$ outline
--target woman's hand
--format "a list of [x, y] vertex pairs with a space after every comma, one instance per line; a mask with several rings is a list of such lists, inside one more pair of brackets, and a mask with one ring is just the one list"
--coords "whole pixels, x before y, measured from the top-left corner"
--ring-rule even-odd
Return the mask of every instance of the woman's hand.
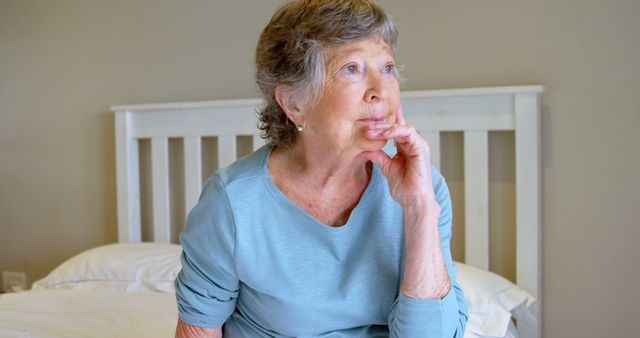
[[397, 154], [392, 158], [382, 151], [366, 152], [361, 155], [380, 166], [389, 183], [392, 197], [403, 207], [404, 214], [405, 250], [406, 248], [404, 275], [401, 285], [401, 292], [406, 296], [422, 299], [440, 299], [447, 295], [452, 285], [446, 268], [440, 242], [438, 227], [440, 207], [436, 200], [433, 186], [428, 143], [418, 134], [414, 127], [406, 124], [400, 107], [394, 124], [374, 124], [366, 126], [365, 135], [372, 140], [394, 140], [397, 147]]
[[[394, 140], [397, 147], [397, 154], [392, 158], [382, 151], [365, 152], [361, 155], [377, 164], [388, 179], [392, 197], [405, 208], [412, 208], [418, 203], [429, 203], [433, 209], [437, 206], [435, 199], [432, 182], [429, 145], [417, 132], [414, 127], [405, 123], [401, 107], [396, 116], [395, 124], [382, 123], [372, 124], [365, 127], [365, 136], [372, 140]], [[429, 211], [439, 214], [439, 209]]]

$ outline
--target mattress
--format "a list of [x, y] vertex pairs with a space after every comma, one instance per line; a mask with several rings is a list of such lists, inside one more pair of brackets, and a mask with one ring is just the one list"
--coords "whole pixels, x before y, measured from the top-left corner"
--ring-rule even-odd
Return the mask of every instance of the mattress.
[[[102, 246], [86, 251], [71, 258], [56, 268], [46, 277], [36, 282], [30, 291], [0, 295], [0, 338], [102, 337], [173, 337], [178, 317], [175, 296], [172, 284], [180, 269], [179, 257], [181, 249], [178, 245], [151, 243], [121, 243]], [[469, 309], [465, 338], [495, 337], [518, 338], [514, 320], [533, 323], [537, 310], [537, 301], [517, 286], [498, 275], [456, 262], [459, 271], [458, 280], [464, 290]]]
[[0, 297], [0, 337], [19, 337], [42, 338], [67, 337], [69, 338], [104, 337], [137, 338], [142, 337], [173, 337], [177, 320], [177, 309], [174, 295], [169, 293], [149, 292], [80, 291], [76, 290], [34, 290], [12, 294], [5, 294]]

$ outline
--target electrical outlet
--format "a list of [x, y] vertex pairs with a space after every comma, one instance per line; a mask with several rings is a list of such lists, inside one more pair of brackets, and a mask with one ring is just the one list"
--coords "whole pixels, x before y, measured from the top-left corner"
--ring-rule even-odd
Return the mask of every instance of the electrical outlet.
[[20, 291], [25, 290], [26, 286], [26, 273], [20, 272], [2, 271], [2, 283], [4, 292], [16, 292]]

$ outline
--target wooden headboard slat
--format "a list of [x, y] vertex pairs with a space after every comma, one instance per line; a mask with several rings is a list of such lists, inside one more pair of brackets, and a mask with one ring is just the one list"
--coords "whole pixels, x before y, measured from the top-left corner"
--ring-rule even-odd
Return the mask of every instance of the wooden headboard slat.
[[185, 175], [184, 179], [185, 193], [184, 201], [185, 211], [187, 214], [193, 206], [197, 203], [202, 187], [202, 139], [198, 136], [186, 136], [183, 141], [184, 153], [184, 167]]
[[464, 168], [465, 200], [465, 263], [484, 269], [489, 270], [490, 245], [489, 228], [489, 174], [488, 151], [488, 131], [480, 131], [473, 130], [464, 132]]
[[152, 178], [152, 198], [153, 228], [153, 236], [154, 242], [165, 243], [170, 243], [171, 236], [170, 233], [170, 210], [169, 169], [169, 146], [167, 137], [154, 137], [151, 141], [151, 158], [152, 166], [151, 170]]

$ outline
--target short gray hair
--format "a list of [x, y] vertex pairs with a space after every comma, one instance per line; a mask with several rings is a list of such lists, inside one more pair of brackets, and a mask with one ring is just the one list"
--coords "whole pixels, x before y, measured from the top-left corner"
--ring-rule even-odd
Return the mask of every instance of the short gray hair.
[[301, 105], [315, 102], [323, 94], [327, 49], [368, 38], [378, 37], [395, 50], [398, 32], [395, 23], [389, 14], [372, 0], [299, 0], [287, 2], [279, 8], [262, 32], [256, 48], [256, 81], [264, 97], [264, 103], [259, 109], [259, 122], [258, 127], [261, 131], [261, 137], [273, 145], [290, 146], [295, 144], [296, 138], [295, 126], [288, 118], [276, 100], [276, 88], [280, 85], [285, 85], [287, 89], [286, 95], [296, 100]]

